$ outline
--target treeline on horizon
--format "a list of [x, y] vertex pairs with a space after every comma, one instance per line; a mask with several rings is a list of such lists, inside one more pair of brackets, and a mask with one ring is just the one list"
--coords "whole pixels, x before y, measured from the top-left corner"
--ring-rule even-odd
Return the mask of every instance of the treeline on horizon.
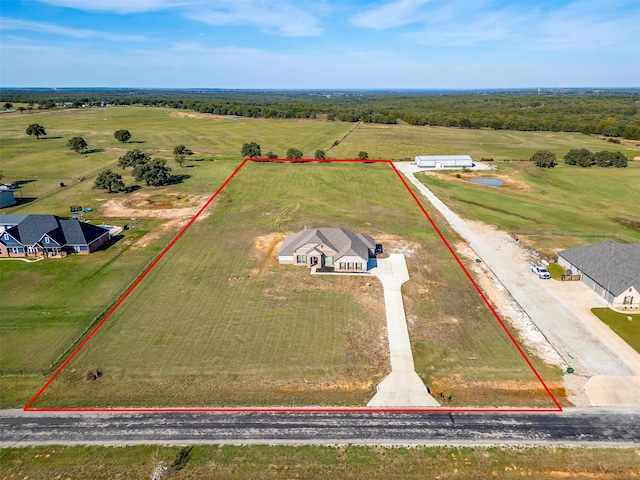
[[257, 118], [304, 118], [311, 119], [326, 116], [327, 120], [388, 124], [404, 123], [419, 126], [439, 126], [475, 129], [488, 128], [499, 130], [580, 132], [636, 140], [640, 140], [640, 93], [576, 93], [548, 92], [542, 95], [535, 91], [527, 92], [455, 93], [439, 94], [419, 92], [374, 92], [274, 91], [148, 90], [101, 89], [77, 90], [4, 90], [0, 91], [0, 102], [27, 103], [29, 108], [50, 109], [68, 102], [74, 107], [98, 105], [141, 105], [166, 107], [208, 114]]

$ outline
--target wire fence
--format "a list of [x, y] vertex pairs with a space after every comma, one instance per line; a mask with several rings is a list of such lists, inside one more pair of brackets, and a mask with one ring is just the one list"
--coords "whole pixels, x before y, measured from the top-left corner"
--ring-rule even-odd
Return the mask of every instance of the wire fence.
[[521, 235], [526, 236], [553, 236], [572, 237], [595, 238], [608, 238], [618, 240], [624, 243], [636, 243], [636, 240], [630, 238], [624, 235], [608, 232], [582, 232], [572, 231], [554, 230], [550, 231], [542, 230], [513, 230], [508, 232], [513, 236]]
[[73, 336], [54, 353], [44, 364], [40, 369], [14, 369], [0, 370], [0, 376], [13, 375], [29, 375], [40, 374], [44, 376], [51, 373], [62, 364], [65, 360], [81, 343], [107, 314], [116, 303], [131, 287], [155, 260], [155, 257], [149, 261], [135, 278], [115, 296], [115, 298], [102, 309], [100, 313], [96, 315], [77, 333]]

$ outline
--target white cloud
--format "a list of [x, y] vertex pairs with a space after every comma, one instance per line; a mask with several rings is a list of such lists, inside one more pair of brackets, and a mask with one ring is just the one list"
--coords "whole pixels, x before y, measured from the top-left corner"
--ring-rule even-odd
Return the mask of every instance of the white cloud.
[[194, 2], [194, 0], [39, 0], [40, 2], [59, 7], [71, 8], [88, 11], [109, 11], [122, 14], [146, 12], [184, 6], [202, 2]]
[[282, 0], [283, 1], [268, 2], [260, 0], [218, 0], [201, 7], [192, 9], [186, 13], [186, 17], [212, 25], [229, 25], [233, 26], [246, 25], [253, 26], [267, 33], [278, 33], [282, 35], [298, 37], [317, 35], [322, 31], [315, 16], [310, 14], [308, 10], [294, 3]]
[[380, 30], [397, 27], [413, 23], [420, 20], [421, 16], [421, 7], [430, 1], [428, 0], [396, 0], [352, 17], [350, 21], [355, 26]]
[[58, 25], [43, 23], [5, 17], [0, 17], [0, 25], [3, 31], [14, 30], [26, 30], [53, 34], [81, 39], [96, 38], [112, 41], [142, 41], [146, 39], [142, 36], [136, 35], [117, 34], [99, 31], [83, 29], [71, 28]]

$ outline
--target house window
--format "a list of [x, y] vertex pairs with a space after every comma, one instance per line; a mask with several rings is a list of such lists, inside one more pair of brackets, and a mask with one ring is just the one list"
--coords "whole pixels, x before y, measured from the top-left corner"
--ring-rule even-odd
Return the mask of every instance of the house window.
[[339, 265], [339, 270], [345, 270], [346, 268], [346, 264], [344, 262], [340, 262]]
[[348, 262], [348, 270], [353, 270], [354, 268], [354, 263], [352, 262]]
[[356, 270], [362, 270], [362, 263], [356, 263]]
[[305, 255], [297, 255], [296, 259], [296, 263], [299, 264], [306, 264], [307, 260], [307, 256]]
[[45, 237], [44, 240], [45, 243], [50, 243], [50, 239], [49, 237]]
[[633, 296], [625, 296], [624, 299], [623, 304], [626, 305], [631, 305], [633, 302]]
[[333, 266], [333, 257], [328, 257], [330, 256], [326, 257], [325, 258], [325, 265], [328, 266]]
[[5, 233], [3, 236], [4, 241], [5, 240], [9, 240], [9, 238], [10, 238], [8, 234]]

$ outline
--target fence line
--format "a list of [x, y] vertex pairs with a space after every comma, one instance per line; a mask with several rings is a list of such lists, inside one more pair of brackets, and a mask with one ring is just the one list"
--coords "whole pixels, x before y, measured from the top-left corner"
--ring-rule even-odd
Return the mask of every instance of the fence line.
[[44, 375], [53, 372], [82, 341], [105, 316], [109, 311], [131, 287], [138, 279], [143, 272], [156, 260], [154, 256], [141, 270], [139, 274], [116, 295], [115, 299], [112, 301], [98, 314], [74, 337], [56, 351], [39, 371]]
[[537, 236], [554, 236], [577, 237], [592, 237], [611, 238], [619, 240], [626, 243], [635, 243], [635, 240], [621, 234], [606, 232], [582, 232], [568, 231], [554, 230], [550, 231], [536, 230], [513, 230], [508, 233], [514, 235]]

